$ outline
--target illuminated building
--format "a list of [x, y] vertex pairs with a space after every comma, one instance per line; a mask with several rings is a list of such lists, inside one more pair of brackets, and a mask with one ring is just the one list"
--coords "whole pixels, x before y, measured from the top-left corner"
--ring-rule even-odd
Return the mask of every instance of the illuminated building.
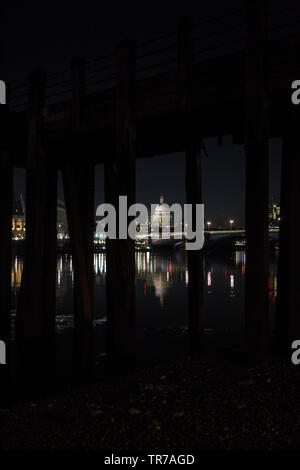
[[160, 203], [156, 206], [152, 219], [152, 224], [160, 227], [162, 226], [163, 218], [164, 217], [169, 217], [169, 210], [168, 212], [167, 207], [164, 206], [164, 197], [162, 194], [160, 198]]
[[274, 203], [270, 206], [269, 207], [269, 223], [270, 227], [278, 227], [280, 220], [280, 204], [278, 203]]
[[280, 204], [273, 204], [273, 220], [280, 220]]
[[12, 238], [17, 240], [20, 239], [24, 239], [25, 237], [25, 230], [26, 232], [25, 223], [25, 209], [24, 202], [21, 194], [19, 198], [14, 200], [13, 204], [12, 225]]
[[[23, 200], [22, 195], [17, 199], [15, 199], [13, 204], [12, 225], [12, 238], [15, 240], [21, 240], [25, 238], [26, 228], [26, 222], [25, 205]], [[57, 204], [57, 235], [60, 240], [68, 236], [68, 228], [66, 212], [64, 202], [59, 200]]]
[[64, 201], [60, 200], [58, 200], [57, 205], [57, 236], [59, 239], [63, 239], [67, 237], [68, 235], [68, 227], [66, 211]]
[[[170, 231], [170, 233], [174, 232], [174, 217], [172, 211], [171, 213], [168, 206], [165, 202], [163, 194], [161, 194], [160, 199], [160, 203], [156, 205], [154, 212], [152, 216], [153, 217], [149, 216], [149, 225], [153, 227], [159, 227], [159, 230], [161, 230], [163, 223], [166, 223], [166, 229]], [[180, 227], [179, 230], [182, 231], [182, 227]]]

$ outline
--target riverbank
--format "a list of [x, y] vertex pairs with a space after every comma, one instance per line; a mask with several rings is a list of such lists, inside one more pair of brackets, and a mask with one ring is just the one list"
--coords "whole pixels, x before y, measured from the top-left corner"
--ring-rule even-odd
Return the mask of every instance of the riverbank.
[[188, 358], [153, 366], [133, 372], [125, 372], [117, 377], [108, 377], [98, 383], [64, 391], [37, 402], [14, 406], [11, 410], [0, 410], [3, 449], [93, 449], [111, 451], [157, 451], [172, 452], [213, 449], [298, 449], [300, 444], [300, 398], [299, 394], [300, 378], [300, 369], [288, 362], [272, 359], [263, 365], [251, 368], [227, 362], [218, 363], [214, 360], [205, 360]]

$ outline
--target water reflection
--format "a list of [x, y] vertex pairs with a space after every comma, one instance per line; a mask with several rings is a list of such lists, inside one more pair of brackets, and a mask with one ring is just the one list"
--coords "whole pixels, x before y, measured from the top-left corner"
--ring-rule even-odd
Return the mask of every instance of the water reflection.
[[20, 288], [23, 266], [23, 259], [16, 256], [13, 260], [12, 264], [11, 273], [11, 281], [12, 291], [13, 295], [16, 295], [19, 288]]
[[[148, 252], [137, 252], [135, 257], [136, 265], [137, 326], [141, 335], [150, 330], [157, 331], [173, 329], [177, 331], [186, 329], [188, 323], [187, 314], [187, 289], [189, 281], [186, 253], [182, 252], [163, 254]], [[231, 341], [238, 343], [242, 341], [244, 308], [244, 283], [246, 260], [245, 252], [238, 250], [231, 257], [215, 258], [205, 255], [205, 329], [215, 332], [218, 341], [225, 342]], [[74, 275], [72, 258], [68, 253], [57, 256], [57, 276], [56, 280], [57, 294], [56, 312], [57, 316], [57, 327], [59, 331], [72, 326], [73, 322], [73, 295]], [[106, 253], [96, 253], [94, 257], [95, 303], [95, 322], [104, 326], [106, 318], [106, 290], [105, 286], [106, 268]], [[13, 308], [16, 309], [17, 295], [20, 287], [23, 264], [23, 258], [17, 255], [13, 260], [11, 274], [12, 286]], [[275, 308], [277, 293], [277, 258], [270, 260], [269, 289], [271, 315]]]
[[153, 287], [155, 296], [159, 299], [160, 306], [163, 308], [165, 298], [168, 294], [168, 290], [177, 284], [188, 284], [186, 257], [178, 256], [173, 258], [171, 255], [160, 256], [148, 252], [146, 253], [136, 253], [136, 277], [137, 281], [143, 281], [144, 285], [144, 296], [151, 295], [151, 287]]

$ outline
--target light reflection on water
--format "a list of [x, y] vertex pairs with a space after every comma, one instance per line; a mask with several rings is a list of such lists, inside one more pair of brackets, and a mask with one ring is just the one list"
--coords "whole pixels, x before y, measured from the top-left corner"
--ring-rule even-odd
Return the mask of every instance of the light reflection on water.
[[[138, 252], [136, 256], [136, 288], [137, 310], [137, 329], [139, 337], [146, 343], [148, 337], [155, 335], [168, 335], [170, 339], [180, 336], [186, 336], [188, 322], [187, 307], [187, 299], [188, 275], [186, 254], [182, 252], [166, 254], [147, 252]], [[244, 251], [237, 251], [230, 257], [217, 257], [205, 256], [205, 330], [215, 344], [226, 346], [239, 346], [243, 340], [244, 316], [244, 283], [246, 259]], [[68, 254], [62, 254], [57, 257], [57, 276], [56, 281], [57, 291], [56, 324], [58, 332], [62, 332], [72, 327], [74, 273], [72, 263], [72, 257]], [[106, 291], [105, 287], [106, 267], [106, 257], [105, 253], [94, 254], [95, 298], [94, 302], [95, 312], [95, 324], [105, 328], [106, 320]], [[15, 310], [17, 302], [17, 297], [20, 285], [24, 258], [16, 256], [13, 260], [11, 273], [12, 279], [13, 309]], [[269, 288], [271, 325], [276, 302], [277, 290], [277, 261], [274, 257], [270, 262]]]

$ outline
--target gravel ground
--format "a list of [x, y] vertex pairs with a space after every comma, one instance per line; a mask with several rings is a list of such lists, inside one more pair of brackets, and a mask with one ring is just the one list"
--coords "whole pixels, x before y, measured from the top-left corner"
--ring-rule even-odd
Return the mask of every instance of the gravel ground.
[[297, 449], [300, 445], [300, 397], [299, 393], [300, 377], [298, 367], [281, 360], [272, 359], [263, 365], [253, 368], [248, 368], [227, 363], [219, 363], [189, 358], [180, 361], [170, 362], [123, 374], [117, 378], [107, 378], [93, 385], [87, 385], [64, 391], [36, 402], [13, 406], [10, 410], [0, 410], [0, 421], [2, 429], [2, 449], [92, 449], [112, 451], [169, 451], [213, 449]]

